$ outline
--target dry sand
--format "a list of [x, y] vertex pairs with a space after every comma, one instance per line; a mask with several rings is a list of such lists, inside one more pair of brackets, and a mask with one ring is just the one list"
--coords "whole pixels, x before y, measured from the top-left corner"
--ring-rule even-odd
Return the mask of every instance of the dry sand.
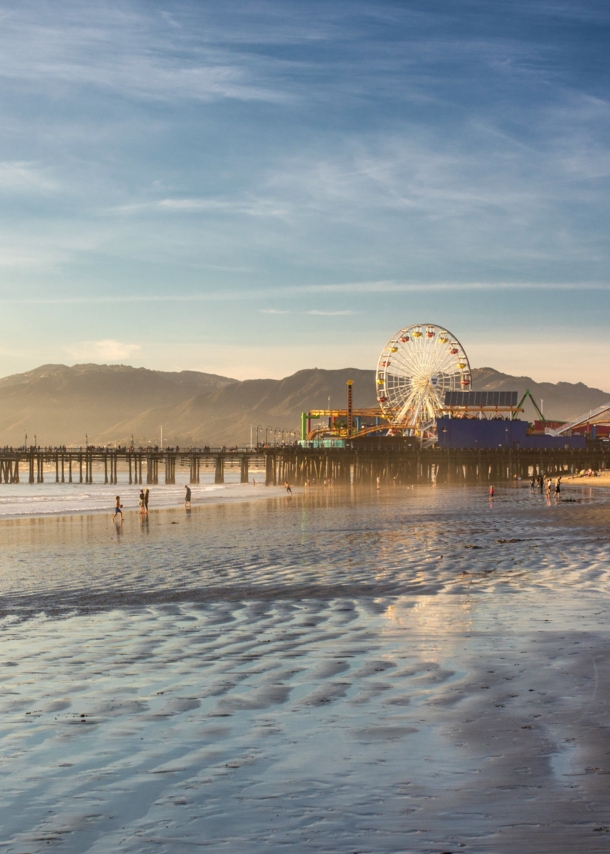
[[551, 505], [525, 488], [500, 489], [491, 505], [482, 489], [421, 489], [354, 495], [337, 490], [249, 504], [160, 511], [142, 526], [135, 513], [127, 516], [121, 533], [99, 516], [13, 521], [0, 525], [3, 628], [0, 762], [7, 782], [1, 797], [3, 852], [116, 852], [272, 851], [353, 852], [596, 852], [610, 849], [610, 597], [610, 505], [603, 491], [569, 490], [573, 500]]
[[604, 471], [594, 477], [575, 475], [562, 477], [562, 485], [572, 485], [580, 487], [610, 487], [610, 472]]

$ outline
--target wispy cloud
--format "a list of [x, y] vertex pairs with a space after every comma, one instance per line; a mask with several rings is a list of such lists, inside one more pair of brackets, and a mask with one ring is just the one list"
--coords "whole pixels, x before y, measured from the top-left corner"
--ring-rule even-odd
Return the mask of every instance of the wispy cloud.
[[7, 191], [46, 191], [58, 189], [58, 183], [50, 178], [37, 164], [24, 161], [1, 161], [0, 166], [0, 189]]
[[[130, 97], [159, 100], [213, 101], [220, 99], [281, 102], [293, 97], [276, 84], [271, 86], [271, 69], [281, 63], [252, 52], [232, 50], [227, 42], [223, 45], [210, 39], [194, 40], [186, 21], [168, 29], [165, 22], [153, 11], [139, 13], [116, 4], [101, 4], [89, 7], [76, 3], [67, 3], [59, 10], [42, 2], [29, 8], [25, 5], [4, 14], [0, 36], [0, 77], [32, 83], [43, 81], [46, 86], [82, 88], [88, 86]], [[203, 20], [197, 28], [205, 35]]]
[[377, 281], [363, 282], [303, 285], [293, 289], [302, 293], [366, 293], [392, 293], [462, 291], [526, 291], [530, 290], [553, 291], [610, 291], [610, 282], [564, 282], [516, 281], [511, 282], [501, 281], [474, 282], [470, 281], [419, 282]]
[[79, 359], [84, 359], [101, 360], [113, 362], [132, 357], [136, 353], [141, 349], [140, 345], [121, 342], [113, 339], [105, 339], [97, 341], [85, 341], [77, 343], [66, 349], [72, 358]]
[[[412, 282], [373, 281], [348, 283], [296, 285], [273, 288], [228, 289], [187, 294], [174, 293], [160, 294], [156, 293], [142, 294], [116, 293], [55, 296], [38, 296], [0, 297], [0, 305], [55, 305], [191, 303], [251, 301], [272, 298], [279, 300], [292, 299], [310, 294], [344, 295], [420, 293], [465, 292], [537, 291], [548, 292], [558, 291], [583, 293], [590, 292], [610, 292], [610, 282], [459, 282]], [[349, 309], [312, 309], [299, 312], [310, 315], [329, 316], [353, 315], [360, 312]], [[259, 309], [260, 313], [273, 315], [295, 313], [294, 309]]]
[[171, 214], [223, 213], [229, 215], [242, 215], [256, 217], [286, 217], [288, 213], [288, 204], [279, 204], [272, 199], [260, 198], [245, 199], [199, 198], [164, 198], [164, 199], [130, 203], [117, 207], [116, 212], [126, 214], [157, 212]]
[[343, 316], [352, 315], [356, 312], [349, 310], [338, 310], [334, 311], [316, 310], [310, 310], [305, 313], [310, 315], [325, 316]]

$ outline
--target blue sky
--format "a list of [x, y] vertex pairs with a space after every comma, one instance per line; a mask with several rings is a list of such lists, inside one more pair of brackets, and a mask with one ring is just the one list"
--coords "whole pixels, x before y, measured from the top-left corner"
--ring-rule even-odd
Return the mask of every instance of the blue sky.
[[374, 367], [384, 342], [398, 327], [421, 321], [445, 325], [461, 339], [474, 367], [487, 365], [540, 380], [579, 380], [610, 390], [609, 175], [610, 8], [606, 2], [450, 0], [350, 2], [57, 2], [0, 2], [0, 296], [4, 319], [0, 353], [0, 374], [6, 375], [49, 362], [119, 362], [167, 370], [198, 369], [236, 377], [283, 376], [304, 367]]

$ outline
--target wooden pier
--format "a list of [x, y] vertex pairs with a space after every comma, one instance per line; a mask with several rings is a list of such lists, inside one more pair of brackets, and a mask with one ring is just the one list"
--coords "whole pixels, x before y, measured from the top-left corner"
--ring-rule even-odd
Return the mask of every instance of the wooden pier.
[[564, 449], [542, 450], [535, 449], [443, 450], [438, 448], [398, 450], [344, 449], [267, 451], [266, 456], [266, 482], [270, 484], [289, 482], [301, 486], [308, 482], [312, 485], [330, 481], [337, 484], [376, 484], [378, 477], [381, 483], [409, 484], [434, 482], [448, 484], [484, 482], [503, 482], [543, 475], [554, 476], [571, 474], [584, 469], [602, 470], [610, 468], [610, 446], [598, 446], [581, 450]]
[[213, 472], [215, 484], [223, 484], [226, 471], [239, 471], [240, 483], [248, 483], [251, 469], [264, 470], [266, 485], [282, 485], [285, 481], [298, 486], [328, 483], [362, 485], [380, 483], [410, 484], [431, 482], [455, 484], [471, 482], [501, 482], [543, 474], [551, 475], [570, 474], [583, 469], [610, 469], [610, 447], [605, 443], [596, 443], [583, 450], [562, 449], [546, 450], [532, 449], [452, 450], [386, 447], [381, 443], [376, 448], [310, 449], [298, 446], [262, 447], [253, 449], [199, 448], [148, 449], [60, 448], [0, 449], [0, 483], [43, 483], [45, 479], [60, 483], [94, 483], [117, 484], [119, 471], [125, 474], [129, 484], [176, 484], [176, 469], [188, 469], [189, 484], [199, 484], [204, 471]]
[[247, 483], [252, 462], [259, 468], [264, 468], [264, 454], [254, 449], [172, 449], [164, 450], [132, 449], [70, 449], [40, 448], [23, 450], [6, 448], [0, 450], [0, 483], [19, 483], [25, 479], [30, 483], [44, 483], [45, 479], [63, 483], [94, 483], [94, 470], [97, 482], [112, 484], [118, 483], [119, 469], [127, 474], [129, 484], [176, 484], [176, 467], [188, 468], [190, 484], [199, 484], [203, 469], [213, 469], [215, 483], [224, 483], [225, 469], [240, 469], [240, 482]]

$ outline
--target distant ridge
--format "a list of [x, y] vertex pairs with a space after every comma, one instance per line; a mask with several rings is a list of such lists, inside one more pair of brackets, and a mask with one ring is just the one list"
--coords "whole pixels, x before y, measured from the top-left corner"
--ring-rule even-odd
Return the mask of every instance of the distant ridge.
[[[345, 407], [346, 379], [354, 379], [354, 405], [359, 408], [376, 406], [374, 370], [344, 369], [336, 370], [306, 369], [280, 380], [266, 379], [239, 381], [232, 378], [194, 371], [166, 372], [120, 365], [83, 364], [70, 367], [63, 365], [44, 365], [34, 370], [0, 379], [0, 444], [21, 445], [26, 431], [31, 443], [35, 433], [39, 444], [84, 444], [86, 434], [91, 443], [129, 442], [133, 433], [136, 445], [159, 441], [159, 425], [163, 425], [164, 441], [169, 444], [245, 445], [250, 442], [250, 425], [259, 426], [259, 439], [267, 428], [299, 431], [301, 411], [314, 408], [327, 408], [329, 396], [332, 407]], [[480, 390], [517, 390], [522, 394], [528, 387], [538, 402], [544, 398], [544, 413], [550, 419], [571, 419], [610, 400], [610, 393], [578, 383], [538, 383], [528, 377], [514, 377], [486, 367], [473, 370], [473, 388]], [[527, 403], [526, 418], [534, 419], [534, 409]]]

